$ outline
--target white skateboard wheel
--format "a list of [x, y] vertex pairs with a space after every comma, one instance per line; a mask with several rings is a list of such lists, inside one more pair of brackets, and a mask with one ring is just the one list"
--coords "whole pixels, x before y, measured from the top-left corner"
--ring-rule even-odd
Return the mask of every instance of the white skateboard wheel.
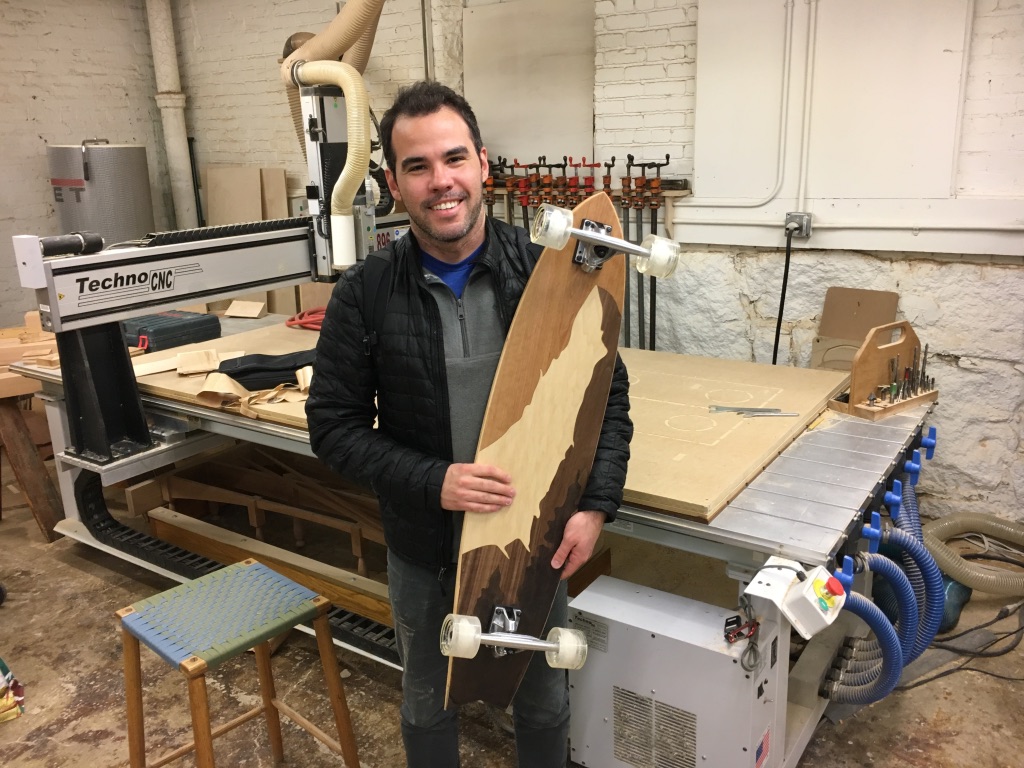
[[641, 244], [641, 248], [647, 249], [650, 255], [638, 255], [636, 264], [637, 270], [642, 274], [648, 274], [656, 278], [669, 278], [674, 272], [678, 263], [680, 251], [680, 245], [672, 240], [654, 235], [648, 235]]
[[447, 657], [468, 658], [474, 658], [479, 648], [482, 632], [480, 620], [474, 616], [447, 614], [442, 627], [440, 645], [442, 654]]
[[536, 214], [531, 229], [531, 241], [544, 246], [559, 249], [564, 248], [570, 238], [570, 231], [573, 225], [573, 216], [572, 211], [546, 203], [541, 205]]
[[549, 633], [547, 637], [548, 642], [558, 643], [557, 651], [546, 651], [545, 654], [547, 662], [551, 668], [577, 670], [583, 666], [587, 657], [587, 640], [583, 632], [577, 630], [555, 627]]

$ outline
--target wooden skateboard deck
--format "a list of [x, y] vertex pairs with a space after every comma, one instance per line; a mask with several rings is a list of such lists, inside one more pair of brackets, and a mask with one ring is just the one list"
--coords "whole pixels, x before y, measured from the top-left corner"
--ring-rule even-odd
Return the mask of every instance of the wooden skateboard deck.
[[[475, 461], [497, 466], [510, 474], [517, 495], [511, 507], [492, 514], [466, 513], [460, 547], [454, 613], [479, 617], [484, 632], [488, 632], [495, 606], [511, 606], [522, 610], [517, 633], [541, 637], [561, 575], [549, 565], [569, 517], [575, 512], [590, 472], [600, 433], [616, 357], [625, 285], [626, 258], [620, 253], [589, 274], [572, 261], [577, 241], [572, 237], [563, 249], [545, 248], [523, 294], [499, 361], [482, 426]], [[496, 658], [491, 648], [481, 647], [473, 659], [450, 658], [446, 701], [457, 704], [480, 700], [502, 707], [508, 707], [534, 654], [525, 651]], [[622, 238], [621, 226], [609, 196], [599, 192], [573, 209], [574, 227], [580, 228], [584, 218], [611, 226], [610, 236]]]

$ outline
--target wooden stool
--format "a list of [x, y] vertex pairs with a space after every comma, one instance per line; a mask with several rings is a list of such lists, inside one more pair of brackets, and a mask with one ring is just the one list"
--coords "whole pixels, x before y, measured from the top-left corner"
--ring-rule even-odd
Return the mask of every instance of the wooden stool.
[[[169, 753], [149, 765], [156, 768], [195, 750], [198, 767], [214, 767], [212, 739], [263, 713], [266, 718], [273, 757], [277, 762], [284, 759], [279, 712], [286, 716], [343, 757], [346, 767], [359, 768], [357, 750], [326, 614], [332, 608], [329, 601], [250, 558], [171, 589], [118, 611], [123, 638], [130, 765], [134, 768], [146, 767], [141, 678], [140, 641], [187, 677], [194, 741]], [[338, 742], [276, 697], [271, 668], [269, 639], [312, 618], [338, 735]], [[205, 675], [206, 671], [254, 647], [263, 704], [211, 730]]]

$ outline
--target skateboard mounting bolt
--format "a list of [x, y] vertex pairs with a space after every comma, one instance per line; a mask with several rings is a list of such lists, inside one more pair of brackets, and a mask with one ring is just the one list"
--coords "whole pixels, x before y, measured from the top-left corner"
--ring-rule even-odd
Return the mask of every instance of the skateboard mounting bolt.
[[[600, 268], [605, 261], [612, 257], [616, 253], [608, 245], [592, 243], [579, 239], [573, 257], [573, 262], [582, 265], [583, 271], [590, 272]], [[602, 224], [585, 218], [582, 222], [581, 231], [588, 233], [594, 233], [599, 235], [610, 236], [612, 230], [611, 226]]]
[[[515, 633], [519, 625], [521, 614], [521, 609], [516, 608], [509, 606], [496, 606], [493, 613], [490, 628], [490, 633]], [[517, 651], [514, 649], [494, 646], [492, 649], [495, 656], [506, 656]]]
[[498, 606], [494, 608], [490, 629], [491, 632], [513, 632], [517, 631], [521, 615], [521, 609], [508, 606]]

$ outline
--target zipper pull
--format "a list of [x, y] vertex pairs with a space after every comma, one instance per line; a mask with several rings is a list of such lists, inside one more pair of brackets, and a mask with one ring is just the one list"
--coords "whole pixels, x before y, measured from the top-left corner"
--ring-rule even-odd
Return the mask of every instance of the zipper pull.
[[448, 569], [446, 566], [442, 566], [439, 571], [437, 579], [438, 581], [440, 591], [443, 596], [448, 596], [444, 586], [444, 578], [446, 575]]
[[458, 318], [460, 322], [465, 321], [466, 315], [464, 305], [461, 298], [457, 300], [457, 306]]

